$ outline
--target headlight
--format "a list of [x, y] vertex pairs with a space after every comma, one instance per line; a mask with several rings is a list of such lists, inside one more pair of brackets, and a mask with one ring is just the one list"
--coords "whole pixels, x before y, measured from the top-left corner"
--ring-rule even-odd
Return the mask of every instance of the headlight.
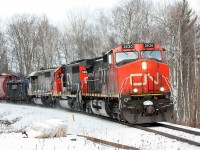
[[137, 93], [138, 91], [137, 87], [136, 89], [135, 87], [133, 90], [134, 93]]
[[160, 91], [163, 92], [164, 92], [165, 88], [164, 90], [164, 87], [160, 87]]
[[144, 107], [145, 106], [149, 106], [153, 105], [153, 102], [149, 100], [147, 100], [143, 102]]
[[147, 63], [146, 62], [142, 62], [142, 70], [146, 70], [147, 68]]

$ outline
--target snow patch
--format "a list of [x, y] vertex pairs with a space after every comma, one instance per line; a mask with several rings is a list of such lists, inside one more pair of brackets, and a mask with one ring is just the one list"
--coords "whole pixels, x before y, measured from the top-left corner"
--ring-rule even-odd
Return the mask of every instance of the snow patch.
[[46, 138], [61, 137], [65, 137], [67, 133], [67, 124], [63, 120], [57, 119], [52, 119], [42, 122], [33, 122], [33, 124], [29, 127], [25, 129], [22, 133], [23, 138], [24, 137], [35, 138]]

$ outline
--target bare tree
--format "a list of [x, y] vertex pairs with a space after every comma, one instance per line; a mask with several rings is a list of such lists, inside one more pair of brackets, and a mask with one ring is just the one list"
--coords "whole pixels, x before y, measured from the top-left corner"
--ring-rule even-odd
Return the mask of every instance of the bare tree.
[[194, 43], [196, 43], [195, 34], [200, 31], [195, 30], [195, 23], [197, 19], [193, 12], [189, 7], [187, 0], [183, 0], [178, 2], [177, 2], [172, 5], [168, 5], [164, 10], [165, 13], [164, 16], [156, 17], [157, 21], [161, 28], [161, 34], [163, 30], [165, 32], [165, 38], [162, 34], [159, 35], [162, 43], [167, 46], [168, 52], [168, 62], [170, 66], [171, 77], [171, 81], [174, 90], [172, 92], [176, 103], [175, 108], [176, 114], [175, 112], [176, 121], [179, 123], [190, 123], [190, 125], [195, 126], [195, 121], [191, 121], [193, 115], [194, 118], [193, 111], [191, 107], [192, 101], [196, 99], [194, 92], [198, 90], [195, 82], [198, 79], [195, 79], [195, 74], [197, 74], [198, 70], [196, 66], [197, 54], [197, 50]]
[[[0, 31], [0, 73], [8, 73], [9, 69], [8, 71], [8, 65], [7, 50], [6, 42], [5, 33], [2, 31]], [[1, 20], [0, 22], [1, 24]]]
[[38, 26], [38, 37], [39, 41], [38, 42], [38, 48], [39, 50], [36, 58], [38, 63], [37, 68], [38, 69], [42, 67], [46, 68], [53, 67], [57, 66], [61, 64], [59, 56], [60, 50], [59, 52], [60, 37], [60, 33], [58, 29], [52, 25], [51, 26], [46, 16], [42, 16], [44, 17], [39, 21]]
[[190, 102], [192, 101], [191, 105], [190, 106], [191, 111], [190, 120], [190, 125], [194, 127], [200, 127], [200, 113], [199, 115], [200, 109], [199, 110], [200, 106], [200, 23], [198, 22], [196, 23], [195, 24], [193, 30], [193, 43], [195, 52], [194, 55], [195, 59], [194, 60], [194, 66], [193, 64], [194, 70], [194, 78], [193, 93]]
[[88, 12], [84, 11], [85, 12], [71, 11], [67, 16], [68, 19], [67, 22], [66, 30], [64, 36], [66, 37], [63, 39], [66, 39], [68, 44], [67, 49], [70, 53], [73, 53], [72, 57], [74, 57], [70, 59], [74, 60], [86, 58], [88, 57], [88, 45], [87, 40], [89, 36], [89, 32], [88, 32], [90, 27], [89, 22], [89, 16]]
[[12, 18], [12, 20], [10, 20], [8, 24], [7, 33], [9, 41], [9, 47], [11, 48], [12, 54], [13, 59], [16, 60], [17, 68], [21, 74], [28, 74], [34, 70], [37, 70], [41, 68], [46, 68], [53, 67], [57, 66], [61, 64], [59, 60], [60, 48], [60, 40], [59, 42], [60, 37], [60, 33], [58, 29], [49, 23], [48, 19], [47, 19], [44, 15], [42, 19], [38, 17], [31, 15], [17, 15]]
[[113, 29], [112, 24], [112, 20], [109, 18], [112, 18], [112, 13], [108, 12], [110, 11], [99, 10], [94, 13], [96, 14], [94, 23], [93, 27], [91, 31], [91, 35], [94, 37], [90, 39], [93, 41], [93, 44], [95, 51], [96, 49], [95, 54], [97, 56], [103, 55], [102, 54], [102, 53], [111, 49], [117, 46], [117, 44], [115, 40], [115, 36], [113, 36], [114, 34], [112, 30]]
[[37, 54], [38, 39], [37, 24], [37, 20], [35, 16], [25, 15], [20, 15], [22, 16], [16, 15], [18, 16], [14, 16], [8, 24], [7, 33], [8, 38], [9, 42], [9, 47], [12, 49], [13, 59], [15, 59], [18, 67], [19, 72], [23, 74], [29, 74], [33, 69], [35, 64], [34, 61], [35, 54]]
[[151, 23], [151, 19], [149, 13], [151, 11], [150, 3], [147, 2], [149, 1], [141, 0], [133, 0], [135, 1], [129, 0], [123, 0], [120, 5], [113, 9], [113, 27], [115, 31], [115, 37], [118, 38], [117, 43], [124, 43], [135, 42], [133, 43], [140, 42], [149, 42], [151, 38], [150, 35], [149, 31]]

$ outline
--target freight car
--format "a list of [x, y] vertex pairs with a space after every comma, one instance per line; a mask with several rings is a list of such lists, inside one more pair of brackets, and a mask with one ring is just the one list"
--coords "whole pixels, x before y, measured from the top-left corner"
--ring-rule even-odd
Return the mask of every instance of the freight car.
[[12, 78], [12, 80], [7, 81], [7, 98], [6, 98], [8, 102], [23, 102], [27, 103], [31, 102], [31, 98], [28, 94], [28, 83], [29, 83], [27, 78], [23, 77], [16, 77]]
[[16, 77], [17, 77], [17, 75], [5, 74], [1, 74], [0, 77], [0, 100], [6, 100], [7, 94], [7, 82], [11, 80]]

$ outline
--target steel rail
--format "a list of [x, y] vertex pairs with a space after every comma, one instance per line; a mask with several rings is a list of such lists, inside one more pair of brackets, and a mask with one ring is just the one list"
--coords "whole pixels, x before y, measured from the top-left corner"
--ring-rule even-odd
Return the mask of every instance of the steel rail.
[[164, 136], [168, 138], [174, 139], [178, 141], [186, 143], [200, 147], [200, 143], [187, 139], [180, 137], [170, 134], [159, 131], [154, 130], [147, 127], [140, 126], [138, 125], [133, 126], [138, 129], [140, 129], [145, 131], [152, 132], [156, 134], [158, 134]]
[[190, 129], [186, 129], [184, 128], [178, 127], [171, 125], [164, 124], [160, 123], [156, 123], [159, 125], [162, 127], [163, 127], [175, 130], [180, 131], [187, 133], [192, 134], [199, 136], [200, 136], [200, 132], [191, 130]]

